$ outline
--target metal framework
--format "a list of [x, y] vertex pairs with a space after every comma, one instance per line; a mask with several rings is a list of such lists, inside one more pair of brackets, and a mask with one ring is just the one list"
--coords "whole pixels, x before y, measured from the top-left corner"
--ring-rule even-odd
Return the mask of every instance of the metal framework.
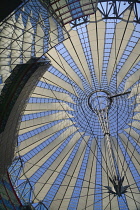
[[[121, 20], [122, 19], [122, 15], [126, 9], [127, 10], [129, 8], [133, 8], [135, 12], [135, 16], [134, 21], [138, 23], [140, 23], [140, 19], [139, 6], [140, 2], [139, 0], [131, 1], [124, 1], [110, 0], [106, 1], [102, 0], [94, 1], [96, 0], [88, 1], [90, 0], [80, 3], [81, 2], [76, 0], [74, 1], [65, 1], [62, 3], [58, 1], [52, 1], [40, 0], [40, 1], [43, 5], [44, 6], [49, 9], [50, 14], [63, 26], [66, 24], [71, 22], [74, 28], [75, 27], [80, 24], [85, 23], [87, 23], [89, 20], [88, 16], [95, 13], [96, 10], [99, 9], [102, 15], [102, 18], [106, 20], [108, 19], [112, 19], [117, 20], [115, 19]], [[123, 11], [122, 9], [122, 4], [124, 7]]]

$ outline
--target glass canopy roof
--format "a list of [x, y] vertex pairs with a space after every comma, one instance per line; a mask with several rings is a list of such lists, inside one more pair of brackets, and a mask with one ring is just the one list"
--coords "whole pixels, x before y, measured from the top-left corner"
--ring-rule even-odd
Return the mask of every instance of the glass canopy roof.
[[[12, 69], [19, 63], [25, 63], [32, 57], [40, 57], [50, 61], [51, 65], [33, 88], [22, 113], [18, 127], [18, 135], [15, 158], [9, 170], [12, 182], [23, 204], [30, 204], [36, 209], [64, 210], [69, 209], [87, 210], [136, 209], [140, 209], [140, 168], [139, 164], [140, 142], [140, 40], [140, 26], [136, 14], [136, 4], [121, 1], [112, 6], [112, 1], [108, 2], [99, 1], [97, 6], [90, 4], [92, 12], [86, 16], [81, 8], [83, 16], [75, 17], [74, 10], [79, 15], [78, 3], [82, 5], [81, 1], [77, 1], [74, 8], [74, 1], [67, 1], [70, 16], [70, 20], [63, 21], [62, 15], [55, 21], [57, 13], [48, 12], [38, 1], [30, 1], [7, 21], [1, 31], [2, 35], [3, 57], [1, 55], [1, 72], [3, 83], [10, 74]], [[106, 11], [110, 10], [105, 19], [105, 7]], [[113, 169], [110, 163], [113, 159]], [[113, 9], [117, 7], [117, 14]], [[56, 1], [56, 5], [62, 1]], [[112, 172], [115, 171], [116, 178]], [[69, 5], [73, 5], [73, 10]]]

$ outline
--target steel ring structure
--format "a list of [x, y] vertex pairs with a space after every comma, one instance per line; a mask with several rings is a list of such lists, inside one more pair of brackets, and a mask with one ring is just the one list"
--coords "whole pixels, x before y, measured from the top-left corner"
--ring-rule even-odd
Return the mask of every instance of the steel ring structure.
[[0, 87], [1, 91], [0, 102], [0, 141], [1, 145], [0, 152], [2, 156], [0, 164], [0, 209], [73, 210], [139, 210], [140, 206], [140, 98], [140, 0], [135, 1], [71, 0], [31, 0], [26, 1], [1, 23], [0, 32]]

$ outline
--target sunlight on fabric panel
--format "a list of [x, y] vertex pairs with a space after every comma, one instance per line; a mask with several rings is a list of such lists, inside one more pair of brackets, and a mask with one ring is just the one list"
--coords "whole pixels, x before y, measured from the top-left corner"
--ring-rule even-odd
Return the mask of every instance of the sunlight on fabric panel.
[[[96, 15], [91, 15], [90, 18], [91, 23], [88, 24], [87, 28], [88, 30], [89, 40], [91, 51], [94, 67], [95, 73], [99, 83], [101, 82], [102, 72], [102, 68], [104, 48], [105, 30], [105, 22], [101, 21], [101, 14], [98, 10], [96, 13]], [[98, 21], [98, 25], [97, 23]]]
[[140, 61], [140, 55], [139, 51], [140, 47], [140, 39], [136, 44], [132, 51], [128, 57], [126, 61], [119, 72], [117, 78], [118, 78], [117, 82], [117, 86], [119, 86], [123, 79], [129, 71], [131, 69]]
[[65, 101], [70, 103], [74, 103], [74, 102], [68, 94], [63, 93], [56, 91], [44, 88], [38, 87], [36, 87], [34, 91], [32, 96], [34, 97], [47, 98], [53, 98], [59, 100]]
[[[51, 166], [51, 170], [53, 171], [46, 171], [43, 175], [39, 180], [41, 183], [47, 180], [47, 181], [51, 182], [52, 177], [54, 180], [58, 174], [59, 173], [54, 174], [54, 171], [58, 169], [59, 170], [61, 170], [66, 160], [64, 158], [66, 157], [67, 159], [70, 154], [72, 149], [76, 143], [78, 139], [78, 135], [80, 139], [81, 134], [77, 133], [76, 133], [71, 142], [69, 142], [65, 148], [64, 148], [62, 153], [58, 156]], [[86, 146], [86, 144], [83, 140], [83, 142], [80, 146], [76, 156], [75, 157], [73, 161], [74, 161], [74, 163], [77, 167], [75, 169], [75, 173], [74, 177], [77, 177], [76, 176], [76, 174], [78, 174], [80, 166], [80, 158], [82, 153], [84, 153], [84, 150]], [[39, 183], [36, 183], [34, 192], [35, 194], [35, 198], [37, 195], [37, 198], [42, 199], [42, 195], [44, 197], [46, 194], [46, 187], [39, 185]], [[71, 165], [71, 171], [73, 170], [74, 166], [75, 165]], [[85, 141], [87, 141], [89, 137], [85, 137]], [[75, 164], [78, 163], [78, 165]], [[75, 180], [76, 182], [76, 179], [74, 178]], [[63, 193], [63, 192], [64, 191], [60, 192]], [[62, 159], [62, 163], [61, 161]], [[70, 191], [69, 193], [71, 193]]]
[[47, 56], [50, 60], [53, 67], [54, 67], [63, 74], [65, 75], [72, 80], [83, 90], [82, 80], [80, 78], [68, 64], [63, 58], [56, 50], [56, 49], [53, 48], [53, 49], [48, 52], [47, 55]]
[[[71, 19], [71, 15], [68, 5], [67, 5], [65, 0], [64, 0], [57, 2], [57, 0], [54, 4], [53, 2], [53, 9], [57, 11], [58, 15], [60, 15], [61, 18], [67, 21], [70, 21]], [[59, 12], [58, 8], [62, 8], [61, 9]]]
[[[1, 31], [0, 34], [1, 37], [0, 42], [0, 49], [1, 47], [0, 52], [0, 73], [2, 76], [2, 81], [4, 82], [6, 79], [10, 74], [10, 66], [8, 65], [11, 61], [10, 57], [11, 51], [7, 49], [10, 45], [13, 32], [14, 27], [13, 26], [9, 27], [9, 25], [13, 24], [13, 20], [12, 19], [8, 19], [7, 23], [5, 25]], [[7, 37], [7, 39], [4, 38]]]
[[45, 37], [44, 31], [41, 26], [40, 22], [42, 22], [43, 21], [40, 15], [39, 23], [38, 23], [36, 28], [35, 43], [35, 53], [36, 57], [41, 57], [43, 55], [44, 49], [44, 35]]
[[[132, 34], [134, 29], [134, 25], [132, 21], [133, 21], [134, 17], [134, 12], [130, 10], [127, 10], [124, 14], [123, 18], [124, 20], [128, 20], [128, 18], [130, 22], [121, 21], [121, 22], [116, 24], [116, 27], [113, 42], [112, 44], [110, 56], [108, 64], [107, 73], [108, 83], [110, 83], [111, 78], [114, 71], [115, 70], [118, 63], [120, 59], [123, 54], [124, 50], [126, 47]], [[130, 15], [131, 13], [131, 17]]]
[[[50, 151], [55, 147], [61, 143], [69, 136], [78, 130], [79, 129], [73, 126], [69, 127], [67, 127], [65, 131], [56, 138], [55, 137], [55, 141], [51, 143], [46, 147], [45, 146], [43, 150], [47, 150], [45, 151], [48, 152]], [[20, 143], [19, 147], [17, 149], [20, 153], [22, 155], [26, 154], [28, 152], [41, 144], [46, 141], [52, 136], [55, 134], [54, 133], [50, 134], [49, 136], [47, 136], [44, 138], [32, 143], [31, 145], [27, 146], [24, 142], [24, 141]]]
[[50, 29], [50, 33], [49, 31], [50, 35], [50, 44], [49, 48], [51, 48], [55, 46], [57, 43], [58, 45], [58, 34], [57, 25], [55, 21], [54, 21], [52, 17], [49, 17]]
[[65, 90], [66, 90], [74, 95], [77, 95], [73, 87], [71, 87], [73, 86], [69, 84], [57, 76], [52, 73], [48, 71], [43, 75], [43, 78], [39, 81], [46, 82], [48, 84], [55, 85], [55, 86], [63, 88]]
[[56, 102], [57, 103], [28, 103], [26, 107], [26, 110], [24, 112], [25, 116], [27, 114], [31, 114], [35, 113], [48, 111], [55, 110], [64, 111], [62, 110], [71, 111], [75, 111], [65, 103], [63, 102], [60, 103]]
[[30, 21], [30, 18], [28, 18], [27, 23], [25, 29], [25, 31], [23, 35], [23, 43], [24, 41], [23, 50], [23, 62], [27, 62], [31, 57], [32, 48], [33, 36], [34, 31], [32, 27], [32, 25]]
[[22, 121], [20, 125], [19, 135], [20, 135], [28, 131], [28, 132], [37, 128], [38, 127], [44, 126], [42, 125], [45, 124], [59, 120], [70, 118], [73, 118], [73, 116], [65, 112], [58, 112], [60, 113], [51, 114], [53, 115], [48, 115], [44, 117], [37, 118], [32, 120]]
[[46, 116], [33, 119], [32, 120], [22, 121], [20, 125], [20, 129], [24, 129], [30, 127], [32, 127], [39, 124], [45, 123], [49, 123], [56, 120], [56, 121], [62, 119], [68, 118], [72, 118], [73, 116], [63, 111], [64, 112], [61, 112], [49, 115]]
[[25, 143], [24, 145], [24, 141], [21, 142], [17, 148], [17, 153], [21, 153], [19, 154], [24, 155], [29, 152], [33, 149], [34, 149], [39, 146], [39, 145], [43, 143], [53, 136], [55, 134], [50, 134], [50, 135], [37, 141], [33, 142], [31, 142], [33, 143], [28, 146], [27, 147]]
[[135, 73], [128, 78], [125, 84], [125, 86], [124, 91], [125, 91], [131, 87], [131, 86], [135, 84], [135, 82], [139, 81], [140, 79], [140, 69], [138, 69]]
[[140, 136], [132, 127], [130, 128], [124, 129], [133, 139], [140, 147]]
[[23, 37], [23, 33], [22, 31], [24, 27], [21, 15], [18, 18], [17, 22], [15, 24], [15, 28], [14, 32], [12, 36], [13, 41], [14, 40], [11, 44], [11, 68], [13, 69], [16, 65], [21, 63], [21, 58], [20, 58], [22, 47]]
[[138, 121], [134, 121], [130, 124], [129, 125], [131, 126], [138, 129], [140, 128], [140, 122]]
[[91, 74], [88, 67], [86, 59], [84, 53], [79, 37], [77, 31], [70, 30], [72, 31], [69, 32], [70, 38], [63, 42], [63, 43], [65, 47], [68, 51], [73, 60], [76, 64], [83, 75], [86, 79], [90, 85], [92, 85], [91, 80]]
[[140, 92], [140, 84], [136, 84], [138, 85], [135, 85], [132, 89], [130, 94], [128, 98], [130, 98], [134, 96], [139, 94]]
[[[14, 15], [13, 17], [8, 19], [3, 28], [3, 30], [2, 28], [0, 33], [1, 37], [1, 40], [0, 41], [1, 47], [5, 48], [8, 47], [11, 42], [10, 38], [11, 39], [12, 38], [13, 30], [14, 28], [12, 24], [15, 22]], [[8, 39], [5, 39], [6, 36]]]
[[134, 112], [140, 112], [140, 105], [138, 105], [134, 110]]
[[140, 113], [138, 113], [132, 117], [134, 118], [132, 119], [139, 120], [140, 118]]
[[38, 139], [42, 139], [49, 136], [50, 135], [54, 134], [55, 132], [59, 131], [64, 128], [68, 127], [72, 125], [74, 125], [74, 123], [72, 121], [68, 120], [62, 120], [64, 121], [60, 122], [57, 124], [47, 129], [47, 134], [45, 129], [44, 131], [33, 136], [27, 139], [25, 139], [22, 143], [24, 148], [24, 144], [26, 146], [29, 146], [38, 141]]
[[40, 124], [32, 126], [33, 127], [28, 127], [24, 129], [20, 129], [18, 132], [19, 136], [20, 135], [24, 134], [28, 132], [33, 132], [37, 129], [39, 129], [43, 126], [47, 125], [48, 123], [45, 122], [43, 123], [40, 125]]

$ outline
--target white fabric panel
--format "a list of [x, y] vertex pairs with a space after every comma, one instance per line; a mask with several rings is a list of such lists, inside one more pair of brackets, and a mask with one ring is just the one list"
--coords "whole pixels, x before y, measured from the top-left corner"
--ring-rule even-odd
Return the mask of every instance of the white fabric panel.
[[[101, 14], [98, 10], [96, 13], [96, 18], [95, 15], [91, 15], [90, 17], [90, 21], [93, 21], [93, 23], [89, 23], [87, 26], [89, 38], [90, 45], [92, 56], [94, 67], [95, 73], [97, 78], [100, 84], [101, 80], [102, 72], [102, 67], [104, 52], [104, 48], [105, 30], [105, 22], [103, 21], [99, 21], [101, 18]], [[96, 26], [95, 22], [97, 18], [97, 24]], [[98, 37], [97, 35], [98, 33]], [[98, 39], [98, 43], [97, 41]]]
[[[64, 0], [62, 0], [58, 2], [52, 1], [52, 7], [54, 10], [58, 10], [56, 9], [60, 8], [60, 11], [61, 13], [62, 11], [67, 12], [68, 10], [68, 6], [67, 8], [66, 1]], [[64, 10], [61, 10], [63, 8], [64, 6]]]
[[44, 138], [40, 139], [34, 143], [33, 143], [30, 145], [26, 147], [26, 143], [25, 145], [22, 141], [20, 144], [16, 149], [17, 155], [20, 154], [21, 156], [24, 155], [29, 152], [36, 147], [37, 147], [48, 139], [52, 137], [51, 136], [55, 135], [53, 134], [50, 135]]
[[138, 129], [140, 129], [140, 122], [139, 121], [135, 121], [129, 124], [127, 124]]
[[140, 93], [136, 98], [135, 103], [134, 101], [135, 104], [140, 103]]
[[20, 130], [22, 130], [23, 128], [24, 132], [25, 132], [27, 128], [30, 128], [30, 126], [32, 130], [35, 128], [33, 127], [37, 125], [42, 126], [42, 124], [48, 123], [63, 119], [72, 118], [73, 118], [73, 116], [69, 114], [64, 111], [63, 111], [61, 112], [56, 113], [41, 117], [29, 120], [23, 121], [20, 123]]
[[[6, 22], [5, 26], [3, 28], [0, 33], [1, 38], [0, 40], [0, 44], [1, 48], [5, 48], [9, 46], [10, 45], [13, 32], [14, 28], [13, 23], [14, 25], [13, 20], [14, 19], [9, 18]], [[10, 54], [10, 50], [9, 52], [8, 49], [7, 49], [6, 53], [8, 50], [9, 53], [7, 54]]]
[[136, 82], [140, 79], [140, 69], [138, 69], [133, 75], [129, 75], [131, 76], [126, 80], [124, 91], [124, 92], [128, 90], [126, 89], [128, 89]]
[[[72, 126], [70, 127], [69, 127], [60, 135], [55, 139], [55, 142], [53, 142], [48, 146], [45, 148], [43, 149], [47, 152], [51, 151], [51, 149], [57, 145], [58, 145], [65, 139], [73, 133], [79, 129], [73, 126]], [[27, 145], [23, 143], [25, 142], [21, 142], [21, 143], [17, 149], [18, 152], [19, 150], [20, 154], [20, 155], [24, 155], [25, 154], [31, 150], [38, 146], [44, 142], [48, 139], [53, 135], [54, 135], [54, 133], [42, 139], [40, 139], [37, 141], [28, 146], [25, 146]], [[50, 147], [50, 151], [49, 149]]]
[[[96, 173], [96, 160], [95, 156], [97, 155], [96, 144], [95, 138], [94, 140], [93, 138], [90, 151], [88, 161], [86, 168], [86, 170], [83, 183], [80, 196], [81, 196], [79, 200], [77, 209], [81, 210], [82, 209], [89, 209], [91, 206], [93, 210], [94, 196], [95, 185]], [[89, 208], [87, 207], [90, 206]]]
[[[10, 74], [10, 70], [9, 61], [12, 59], [10, 58], [9, 57], [11, 53], [11, 52], [12, 51], [7, 49], [11, 42], [12, 35], [14, 30], [14, 27], [10, 25], [14, 24], [12, 19], [8, 19], [5, 25], [1, 31], [0, 34], [1, 37], [0, 42], [0, 48], [4, 48], [2, 49], [0, 49], [0, 75], [2, 75], [2, 82], [3, 82], [7, 79]], [[4, 65], [9, 65], [7, 66], [2, 66]], [[4, 49], [5, 47], [5, 51]]]
[[80, 78], [73, 70], [63, 58], [56, 50], [56, 48], [55, 50], [54, 48], [50, 50], [46, 55], [50, 60], [52, 65], [59, 71], [66, 76], [72, 80], [83, 90], [84, 90], [81, 79]]
[[134, 110], [134, 112], [140, 112], [140, 105], [138, 105]]
[[23, 44], [24, 42], [23, 47], [23, 62], [27, 62], [31, 57], [31, 52], [33, 37], [34, 29], [33, 31], [32, 25], [30, 21], [30, 18], [28, 18], [27, 22], [23, 36]]
[[18, 135], [21, 135], [27, 132], [30, 132], [31, 130], [31, 132], [38, 128], [41, 128], [39, 127], [44, 126], [48, 124], [49, 123], [41, 123], [43, 124], [39, 124], [32, 127], [28, 127], [24, 129], [19, 129], [18, 131]]
[[58, 45], [58, 34], [57, 25], [51, 16], [50, 18], [49, 16], [50, 30], [49, 35], [50, 41], [49, 39], [50, 44], [49, 42], [49, 48], [52, 47], [54, 47], [57, 43]]
[[[23, 34], [23, 31], [24, 27], [21, 14], [20, 15], [16, 23], [15, 24], [15, 28], [14, 32], [12, 36], [11, 51], [11, 65], [12, 63], [11, 67], [12, 69], [18, 64], [20, 64], [21, 60], [20, 56], [22, 51]], [[13, 41], [14, 40], [16, 41]]]
[[[38, 181], [42, 183], [43, 183], [48, 181], [48, 183], [50, 178], [51, 180], [51, 175], [52, 177], [54, 171], [57, 170], [58, 167], [61, 162], [70, 151], [74, 146], [79, 138], [81, 137], [80, 133], [76, 133], [75, 135], [63, 150], [52, 164], [50, 168], [51, 168], [52, 171], [48, 171], [48, 170], [42, 175]], [[42, 189], [42, 186], [38, 183], [35, 184], [35, 188], [34, 193], [35, 194], [34, 198], [37, 194], [37, 198], [40, 200], [42, 200], [46, 194], [46, 189], [45, 185]], [[80, 146], [81, 148], [79, 156], [78, 154], [78, 159], [79, 161], [79, 157], [82, 153], [86, 145], [84, 141]], [[76, 160], [77, 156], [75, 156], [75, 160], [74, 163]], [[87, 137], [85, 140], [87, 141]], [[62, 166], [63, 167], [64, 163]]]
[[36, 87], [33, 93], [32, 97], [48, 98], [52, 98], [65, 101], [70, 103], [74, 103], [74, 102], [70, 96], [68, 94], [52, 90], [44, 88], [38, 87]]
[[[107, 76], [108, 82], [109, 84], [113, 73], [113, 72], [121, 57], [122, 56], [125, 49], [129, 40], [130, 40], [131, 35], [134, 29], [134, 25], [133, 22], [128, 22], [122, 21], [118, 23], [117, 22], [116, 28], [112, 45], [111, 54], [110, 52], [110, 57], [107, 70]], [[127, 20], [128, 20], [130, 14], [130, 10], [126, 10], [126, 11], [123, 18]], [[134, 13], [132, 10], [131, 15], [129, 20], [132, 21], [133, 21], [134, 17]], [[124, 75], [122, 78], [120, 77], [119, 79], [123, 79]]]
[[48, 111], [55, 110], [60, 110], [64, 111], [62, 110], [69, 111], [74, 111], [73, 109], [69, 107], [66, 103], [62, 103], [63, 102], [59, 103], [28, 103], [26, 107], [26, 110], [24, 111], [24, 115], [26, 114], [30, 114], [35, 113]]
[[[2, 54], [1, 54], [0, 63], [2, 66], [8, 66], [9, 63], [11, 61], [11, 58], [2, 58]], [[4, 57], [4, 54], [3, 54], [3, 57]], [[1, 53], [1, 52], [0, 52]]]
[[[73, 173], [72, 177], [68, 177], [68, 179], [64, 179], [63, 182], [65, 186], [60, 187], [54, 199], [54, 200], [56, 199], [55, 203], [54, 201], [53, 201], [50, 208], [58, 210], [59, 209], [68, 209], [68, 205], [70, 201], [74, 188], [69, 186], [74, 186], [76, 183], [78, 174], [80, 170], [80, 169], [84, 156], [86, 145], [82, 144], [77, 153], [78, 153], [73, 160], [74, 164], [73, 168], [70, 166], [69, 170], [72, 170], [71, 171], [71, 175], [73, 171]], [[89, 137], [85, 137], [86, 143]], [[64, 200], [63, 197], [63, 196], [65, 196]], [[63, 198], [63, 202], [61, 202], [62, 200]], [[68, 172], [67, 174], [69, 174], [69, 171]], [[73, 166], [73, 163], [72, 164]]]
[[130, 128], [124, 129], [133, 139], [140, 147], [140, 136], [132, 127]]
[[[22, 19], [22, 15], [20, 14], [16, 22], [15, 23], [15, 28], [14, 26], [15, 29], [13, 33], [13, 36], [12, 37], [18, 38], [19, 37], [18, 41], [19, 39], [20, 41], [20, 37], [19, 36], [21, 35], [24, 28], [24, 25]], [[13, 46], [15, 46], [19, 45], [15, 43], [15, 45], [13, 43]], [[20, 46], [22, 43], [19, 42]]]
[[63, 30], [63, 32], [64, 40], [68, 38], [68, 32], [65, 30]]
[[[37, 57], [41, 57], [43, 55], [44, 51], [44, 37], [45, 35], [43, 30], [39, 22], [37, 25], [35, 39], [35, 56]], [[40, 16], [40, 21], [42, 24], [42, 19]]]
[[83, 75], [86, 79], [89, 84], [92, 85], [90, 70], [89, 70], [85, 55], [82, 47], [81, 42], [78, 35], [77, 31], [71, 30], [69, 34], [70, 34], [70, 39], [65, 40], [63, 43], [65, 47], [75, 63], [76, 63], [77, 66]]
[[3, 27], [0, 32], [1, 37], [0, 42], [1, 46], [5, 47], [6, 48], [11, 42], [10, 38], [12, 37], [13, 29], [14, 29], [13, 25], [15, 21], [13, 18], [15, 17], [13, 15], [13, 17], [8, 19]]
[[132, 117], [132, 119], [139, 120], [140, 120], [140, 113], [138, 113]]
[[44, 75], [42, 76], [45, 77], [45, 81], [42, 77], [40, 81], [45, 82], [49, 83], [47, 84], [55, 85], [62, 88], [75, 95], [76, 95], [76, 91], [75, 93], [74, 88], [72, 88], [72, 85], [67, 82], [66, 82], [60, 78], [50, 72], [46, 71]]
[[[128, 98], [130, 98], [140, 93], [140, 84], [136, 84], [138, 85], [135, 85], [132, 89], [130, 94]], [[140, 79], [140, 78], [139, 77], [139, 79]]]
[[71, 24], [67, 24], [65, 25], [66, 31], [70, 32], [72, 29], [70, 25]]
[[132, 51], [128, 57], [126, 61], [119, 72], [117, 78], [117, 86], [119, 86], [123, 79], [130, 69], [131, 69], [139, 62], [140, 58], [140, 51], [139, 53], [140, 45], [140, 40], [139, 40]]
[[126, 136], [123, 134], [119, 134], [119, 138], [120, 137], [125, 148], [129, 156], [129, 158], [130, 156], [133, 163], [137, 169], [140, 174], [140, 171], [139, 162], [140, 156], [137, 151]]
[[72, 125], [73, 125], [75, 124], [71, 121], [69, 120], [65, 120], [61, 122], [60, 122], [57, 124], [37, 134], [21, 142], [20, 147], [20, 149], [22, 149], [31, 145], [35, 143], [40, 139], [46, 138], [51, 135], [54, 134], [60, 130], [64, 128], [66, 128]]

